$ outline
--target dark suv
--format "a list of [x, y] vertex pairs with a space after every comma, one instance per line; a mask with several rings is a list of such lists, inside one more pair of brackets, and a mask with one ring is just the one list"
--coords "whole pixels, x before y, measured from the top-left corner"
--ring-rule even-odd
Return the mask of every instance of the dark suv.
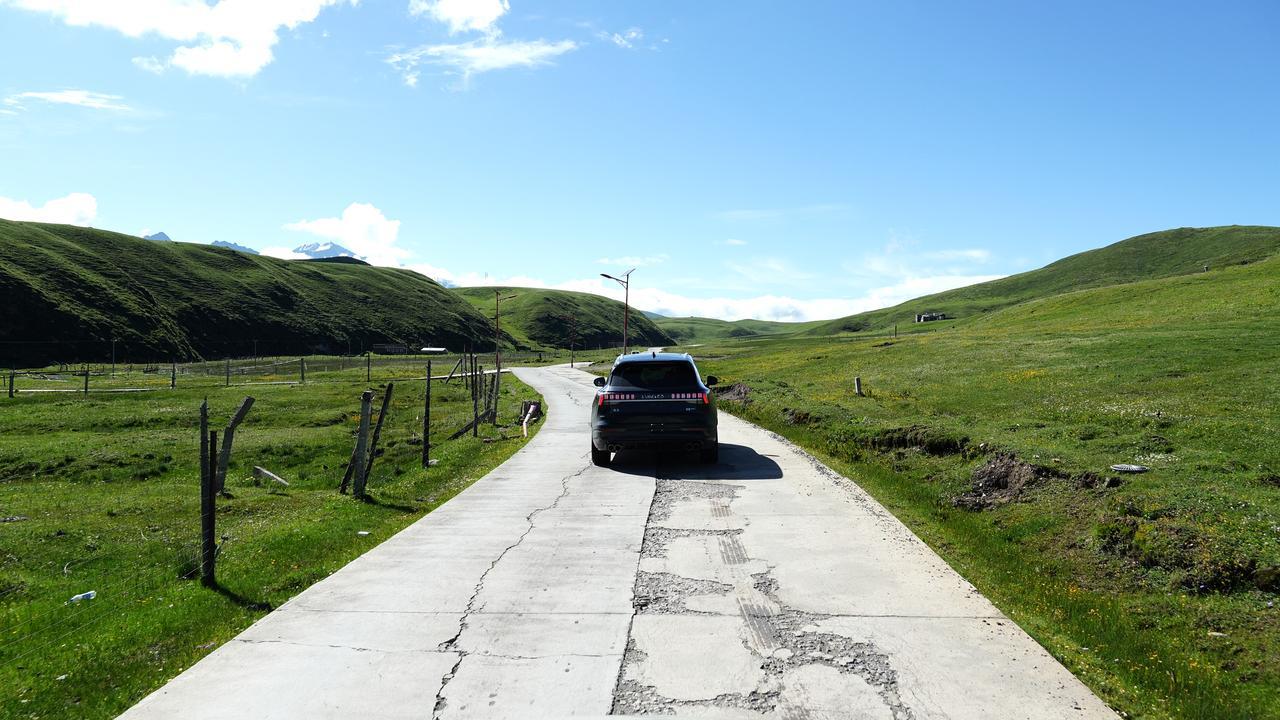
[[718, 461], [717, 412], [709, 387], [717, 383], [716, 377], [708, 376], [704, 385], [691, 356], [687, 354], [646, 352], [619, 356], [608, 378], [597, 377], [594, 384], [599, 388], [591, 412], [591, 454], [594, 465], [608, 465], [612, 452], [635, 448], [675, 448], [699, 452], [702, 461], [712, 463]]

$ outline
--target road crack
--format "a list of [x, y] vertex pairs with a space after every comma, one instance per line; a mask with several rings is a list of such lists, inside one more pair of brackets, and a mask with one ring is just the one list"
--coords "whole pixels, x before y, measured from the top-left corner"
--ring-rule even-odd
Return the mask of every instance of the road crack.
[[486, 579], [507, 554], [521, 545], [536, 526], [535, 519], [540, 514], [555, 509], [570, 492], [570, 483], [589, 470], [591, 466], [585, 466], [578, 471], [563, 478], [561, 492], [550, 504], [535, 509], [526, 516], [528, 526], [512, 544], [503, 549], [480, 576], [460, 619], [458, 632], [452, 637], [438, 645], [437, 651], [458, 653], [457, 660], [447, 673], [442, 676], [440, 687], [436, 694], [432, 718], [438, 720], [447, 704], [444, 694], [448, 685], [456, 675], [465, 659], [472, 654], [458, 647], [459, 640], [468, 627], [469, 620], [474, 611], [476, 602], [483, 590]]

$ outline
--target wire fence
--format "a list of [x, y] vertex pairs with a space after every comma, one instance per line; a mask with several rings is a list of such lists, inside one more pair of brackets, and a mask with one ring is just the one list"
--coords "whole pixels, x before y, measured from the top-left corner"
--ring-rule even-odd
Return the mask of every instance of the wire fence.
[[[0, 396], [12, 398], [21, 395], [78, 394], [140, 392], [182, 388], [276, 384], [367, 382], [424, 379], [426, 361], [431, 360], [443, 378], [461, 363], [462, 354], [426, 355], [400, 355], [252, 357], [177, 363], [103, 363], [59, 364], [36, 368], [16, 368], [0, 371]], [[491, 354], [485, 356], [491, 369], [498, 361], [505, 367], [567, 361], [579, 355], [583, 358], [608, 355], [610, 351], [583, 351], [556, 350], [539, 352], [535, 351], [503, 352], [498, 358]]]
[[[212, 429], [219, 429], [247, 391], [225, 388], [228, 364], [235, 384], [274, 383], [305, 362], [306, 383], [328, 384], [300, 394], [295, 388], [258, 388], [246, 423], [238, 430], [224, 492], [206, 512], [195, 473], [200, 464], [197, 399], [177, 394], [178, 403], [115, 395], [99, 410], [143, 450], [165, 445], [165, 433], [180, 434], [174, 471], [156, 480], [138, 482], [125, 462], [113, 476], [91, 481], [71, 468], [6, 477], [5, 464], [50, 463], [49, 454], [78, 453], [60, 438], [51, 445], [7, 434], [0, 443], [0, 717], [110, 716], [123, 710], [116, 686], [137, 694], [153, 687], [273, 606], [315, 582], [467, 484], [482, 456], [522, 436], [518, 415], [528, 389], [492, 382], [493, 374], [463, 376], [456, 357], [432, 357], [433, 391], [426, 404], [426, 384], [396, 379], [426, 377], [426, 357], [249, 358], [168, 366], [180, 387], [209, 389]], [[366, 387], [389, 396], [386, 416], [376, 412], [382, 443], [369, 451], [368, 499], [364, 502], [337, 494]], [[31, 394], [51, 401], [0, 406], [0, 420], [38, 413], [23, 433], [39, 437], [41, 424], [82, 406], [74, 397]], [[206, 519], [216, 526], [217, 582], [210, 588], [201, 585], [201, 532]], [[77, 369], [47, 368], [42, 382], [83, 382], [76, 369], [105, 384], [111, 368], [83, 366]], [[458, 435], [476, 413], [475, 392], [502, 396], [492, 421]], [[121, 382], [157, 374], [155, 366], [116, 367]], [[504, 364], [539, 361], [536, 352], [503, 359]], [[259, 476], [257, 464], [270, 465], [271, 474]]]

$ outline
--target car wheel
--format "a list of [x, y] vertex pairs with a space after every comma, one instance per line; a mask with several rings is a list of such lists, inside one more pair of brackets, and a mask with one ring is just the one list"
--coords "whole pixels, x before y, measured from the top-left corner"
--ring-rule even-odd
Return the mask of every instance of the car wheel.
[[592, 443], [591, 450], [591, 459], [593, 464], [597, 466], [607, 466], [610, 462], [610, 452], [607, 450], [598, 450]]
[[717, 443], [701, 450], [700, 455], [701, 460], [703, 463], [712, 464], [718, 462], [718, 458], [719, 454], [718, 449], [718, 443]]

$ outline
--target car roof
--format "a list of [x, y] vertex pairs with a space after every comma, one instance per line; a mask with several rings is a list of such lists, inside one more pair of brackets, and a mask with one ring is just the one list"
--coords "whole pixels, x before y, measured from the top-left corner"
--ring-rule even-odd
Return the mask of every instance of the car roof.
[[688, 353], [673, 353], [665, 352], [645, 351], [618, 356], [614, 363], [615, 367], [621, 364], [626, 364], [640, 362], [683, 361], [692, 363], [693, 359]]

